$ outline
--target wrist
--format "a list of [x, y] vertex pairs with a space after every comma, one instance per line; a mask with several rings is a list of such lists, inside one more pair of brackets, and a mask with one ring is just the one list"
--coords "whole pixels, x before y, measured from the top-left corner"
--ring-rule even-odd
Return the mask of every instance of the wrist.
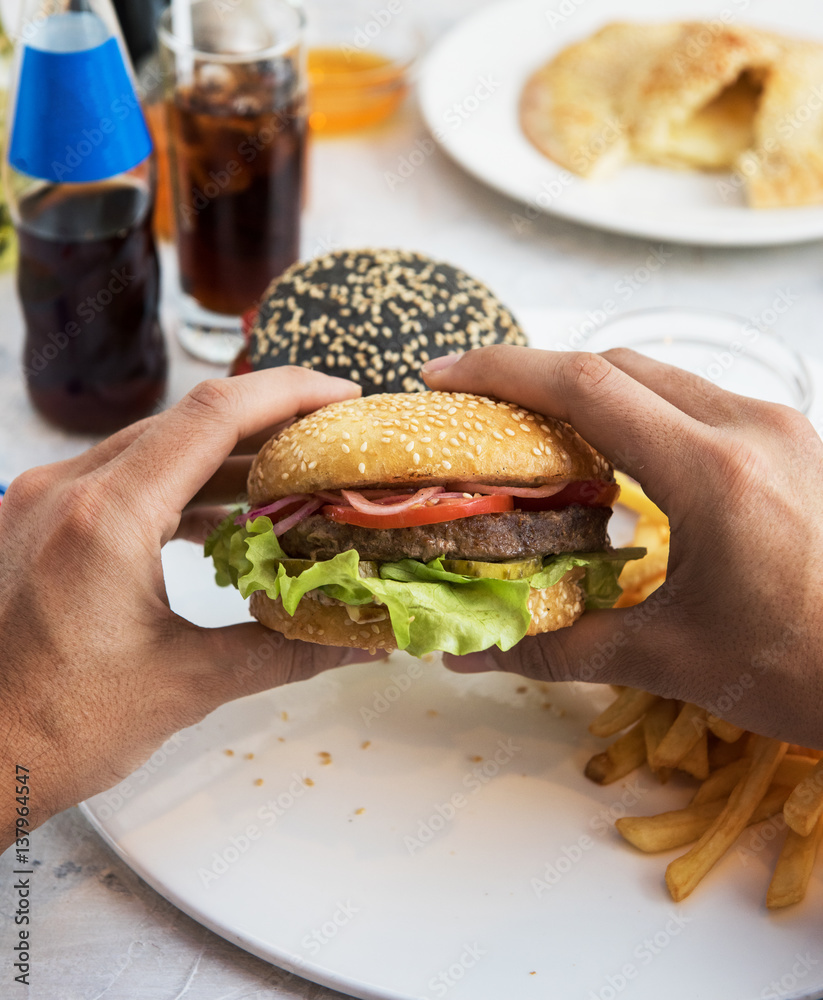
[[6, 728], [7, 738], [0, 746], [0, 854], [21, 838], [28, 838], [32, 831], [50, 818], [54, 811], [50, 805], [51, 800], [46, 779], [48, 771], [44, 763], [45, 757], [42, 746], [12, 723]]

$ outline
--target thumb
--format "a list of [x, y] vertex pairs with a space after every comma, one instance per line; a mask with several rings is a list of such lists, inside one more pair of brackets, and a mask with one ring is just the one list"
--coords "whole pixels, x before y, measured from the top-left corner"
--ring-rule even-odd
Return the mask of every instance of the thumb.
[[660, 670], [660, 663], [670, 661], [666, 651], [675, 641], [667, 621], [668, 601], [663, 587], [642, 604], [632, 608], [586, 612], [573, 626], [548, 633], [525, 637], [511, 649], [505, 652], [496, 647], [462, 657], [446, 654], [444, 664], [454, 672], [467, 673], [494, 670], [510, 672], [541, 681], [583, 681], [595, 683], [616, 683], [636, 687], [669, 697], [676, 696], [667, 688], [675, 679], [671, 670]]
[[288, 639], [282, 634], [255, 623], [250, 623], [215, 629], [198, 629], [190, 638], [191, 648], [186, 659], [198, 697], [199, 707], [206, 713], [229, 701], [294, 682], [306, 680], [323, 672], [348, 664], [385, 660], [386, 653], [371, 654], [364, 650], [323, 645]]

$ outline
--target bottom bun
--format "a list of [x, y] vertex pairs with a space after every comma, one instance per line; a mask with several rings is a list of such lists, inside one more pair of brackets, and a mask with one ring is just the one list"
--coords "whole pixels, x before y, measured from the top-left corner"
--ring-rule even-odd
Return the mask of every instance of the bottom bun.
[[351, 620], [343, 603], [328, 604], [304, 598], [297, 606], [294, 616], [290, 616], [283, 607], [280, 599], [272, 600], [262, 590], [252, 594], [250, 604], [251, 614], [264, 626], [282, 633], [289, 639], [297, 639], [321, 644], [372, 650], [382, 649], [388, 652], [397, 649], [396, 640], [387, 611], [385, 620], [370, 624], [356, 623]]
[[[262, 590], [252, 594], [250, 604], [251, 614], [264, 626], [282, 633], [288, 638], [335, 646], [391, 651], [397, 648], [396, 640], [389, 618], [373, 623], [356, 623], [351, 620], [345, 606], [339, 603], [329, 604], [305, 599], [300, 602], [293, 617], [285, 611], [280, 600], [272, 600]], [[584, 607], [584, 594], [578, 582], [585, 573], [581, 568], [569, 571], [555, 586], [541, 590], [531, 589], [528, 604], [532, 617], [527, 635], [535, 635], [570, 626], [582, 614]]]

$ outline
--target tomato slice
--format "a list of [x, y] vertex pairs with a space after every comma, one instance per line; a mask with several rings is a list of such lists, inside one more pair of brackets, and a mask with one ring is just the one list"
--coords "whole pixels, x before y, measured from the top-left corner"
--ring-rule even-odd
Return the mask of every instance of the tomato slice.
[[504, 512], [514, 509], [513, 497], [496, 495], [475, 497], [470, 499], [458, 498], [443, 500], [433, 505], [409, 508], [396, 514], [388, 515], [361, 512], [346, 506], [328, 505], [323, 507], [321, 513], [330, 519], [337, 522], [366, 528], [385, 529], [403, 528], [444, 522], [481, 514]]
[[609, 507], [613, 505], [619, 494], [619, 488], [618, 484], [597, 480], [591, 481], [580, 481], [571, 483], [561, 491], [549, 497], [543, 498], [516, 498], [516, 504], [518, 509], [529, 511], [556, 510], [574, 504], [592, 507]]
[[244, 346], [230, 366], [230, 376], [237, 376], [251, 373], [254, 369], [248, 356], [248, 350]]

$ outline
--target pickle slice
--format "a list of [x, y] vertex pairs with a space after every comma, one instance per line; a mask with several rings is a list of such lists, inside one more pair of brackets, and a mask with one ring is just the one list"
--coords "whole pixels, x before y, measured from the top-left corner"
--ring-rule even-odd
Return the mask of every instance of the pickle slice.
[[[288, 576], [295, 577], [317, 565], [316, 561], [304, 559], [290, 558], [285, 558], [277, 561], [282, 564]], [[379, 577], [378, 566], [376, 562], [366, 561], [360, 561], [359, 566], [359, 572], [361, 577]]]
[[282, 564], [288, 576], [292, 577], [296, 577], [305, 571], [311, 568], [315, 565], [315, 561], [299, 559], [288, 558], [275, 561]]
[[443, 569], [454, 573], [473, 577], [506, 580], [515, 580], [529, 577], [540, 571], [543, 565], [543, 556], [536, 556], [528, 559], [503, 562], [487, 562], [453, 559], [443, 559]]

